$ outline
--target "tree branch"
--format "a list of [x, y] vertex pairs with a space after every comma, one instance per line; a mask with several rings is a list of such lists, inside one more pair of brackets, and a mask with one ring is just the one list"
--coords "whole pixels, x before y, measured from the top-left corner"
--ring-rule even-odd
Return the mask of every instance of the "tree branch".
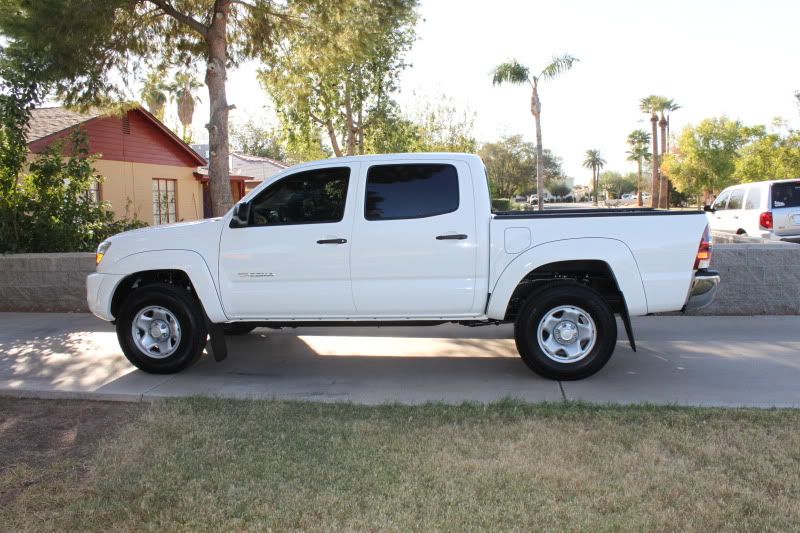
[[198, 32], [202, 37], [206, 38], [208, 33], [208, 28], [199, 21], [190, 16], [180, 12], [171, 5], [168, 0], [146, 0], [162, 9], [165, 13], [181, 23], [188, 26]]

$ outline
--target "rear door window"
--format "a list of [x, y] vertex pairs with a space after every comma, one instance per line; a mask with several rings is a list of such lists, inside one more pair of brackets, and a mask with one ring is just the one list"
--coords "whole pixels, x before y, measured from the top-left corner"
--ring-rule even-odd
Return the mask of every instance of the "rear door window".
[[738, 209], [742, 209], [745, 190], [743, 189], [737, 189], [732, 191], [730, 198], [727, 205], [727, 209], [731, 210]]
[[772, 184], [772, 208], [796, 207], [800, 207], [800, 181], [796, 182], [778, 183]]
[[367, 175], [365, 206], [365, 219], [372, 221], [423, 218], [440, 215], [456, 211], [459, 205], [458, 175], [455, 166], [446, 164], [396, 164], [392, 165], [376, 165], [369, 168]]
[[761, 186], [755, 186], [750, 188], [747, 194], [745, 202], [744, 209], [748, 210], [752, 210], [759, 209], [761, 202]]

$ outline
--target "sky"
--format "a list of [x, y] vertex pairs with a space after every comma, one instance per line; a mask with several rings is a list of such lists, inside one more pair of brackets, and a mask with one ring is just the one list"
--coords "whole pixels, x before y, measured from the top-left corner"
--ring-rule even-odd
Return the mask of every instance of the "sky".
[[[608, 0], [603, 1], [567, 0], [540, 2], [517, 0], [422, 0], [417, 40], [407, 58], [411, 66], [402, 75], [398, 101], [410, 114], [443, 96], [475, 116], [474, 133], [479, 142], [497, 141], [503, 135], [522, 134], [529, 142], [535, 139], [534, 123], [529, 111], [530, 90], [526, 87], [492, 86], [490, 72], [495, 65], [512, 58], [539, 70], [556, 54], [569, 53], [581, 59], [570, 72], [541, 86], [543, 145], [562, 158], [564, 171], [579, 183], [588, 183], [591, 173], [581, 165], [586, 149], [599, 149], [607, 162], [607, 169], [623, 172], [635, 171], [635, 165], [625, 159], [627, 133], [638, 128], [649, 129], [650, 123], [637, 107], [640, 98], [654, 93], [672, 98], [683, 107], [671, 116], [672, 133], [707, 117], [724, 115], [751, 124], [769, 124], [775, 116], [786, 118], [793, 127], [800, 127], [800, 116], [793, 91], [800, 90], [800, 44], [796, 27], [800, 18], [800, 2], [773, 0], [674, 0], [667, 2]], [[230, 118], [237, 123], [251, 118], [270, 123], [275, 121], [268, 99], [256, 80], [254, 64], [246, 64], [229, 74], [228, 101], [237, 106]], [[200, 134], [207, 119], [206, 104], [200, 104], [195, 121], [195, 130]]]

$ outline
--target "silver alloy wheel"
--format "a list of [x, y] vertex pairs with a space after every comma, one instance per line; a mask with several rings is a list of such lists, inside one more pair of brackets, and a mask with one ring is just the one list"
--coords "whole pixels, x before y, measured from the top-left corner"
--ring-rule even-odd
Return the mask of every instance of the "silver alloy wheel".
[[578, 307], [569, 305], [563, 305], [550, 310], [540, 321], [537, 328], [537, 337], [540, 348], [549, 359], [559, 363], [573, 363], [581, 360], [587, 356], [595, 346], [597, 335], [597, 329], [593, 320], [589, 313]]
[[132, 337], [138, 349], [146, 356], [155, 359], [162, 359], [172, 355], [180, 344], [181, 336], [181, 330], [178, 320], [172, 312], [160, 306], [148, 306], [138, 311], [132, 323]]

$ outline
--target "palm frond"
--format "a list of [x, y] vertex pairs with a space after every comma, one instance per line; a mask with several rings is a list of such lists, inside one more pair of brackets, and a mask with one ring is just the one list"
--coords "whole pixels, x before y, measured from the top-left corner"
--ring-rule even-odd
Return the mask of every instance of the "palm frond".
[[569, 54], [566, 53], [559, 56], [553, 56], [551, 63], [546, 66], [537, 77], [537, 79], [547, 80], [555, 78], [561, 74], [571, 69], [574, 63], [579, 62], [579, 59]]
[[504, 83], [519, 84], [530, 83], [530, 73], [529, 69], [515, 60], [499, 64], [492, 72], [492, 77], [493, 85], [499, 85]]
[[651, 137], [650, 133], [642, 129], [638, 129], [633, 131], [628, 135], [627, 142], [630, 146], [634, 147], [638, 145], [646, 145], [650, 143]]

